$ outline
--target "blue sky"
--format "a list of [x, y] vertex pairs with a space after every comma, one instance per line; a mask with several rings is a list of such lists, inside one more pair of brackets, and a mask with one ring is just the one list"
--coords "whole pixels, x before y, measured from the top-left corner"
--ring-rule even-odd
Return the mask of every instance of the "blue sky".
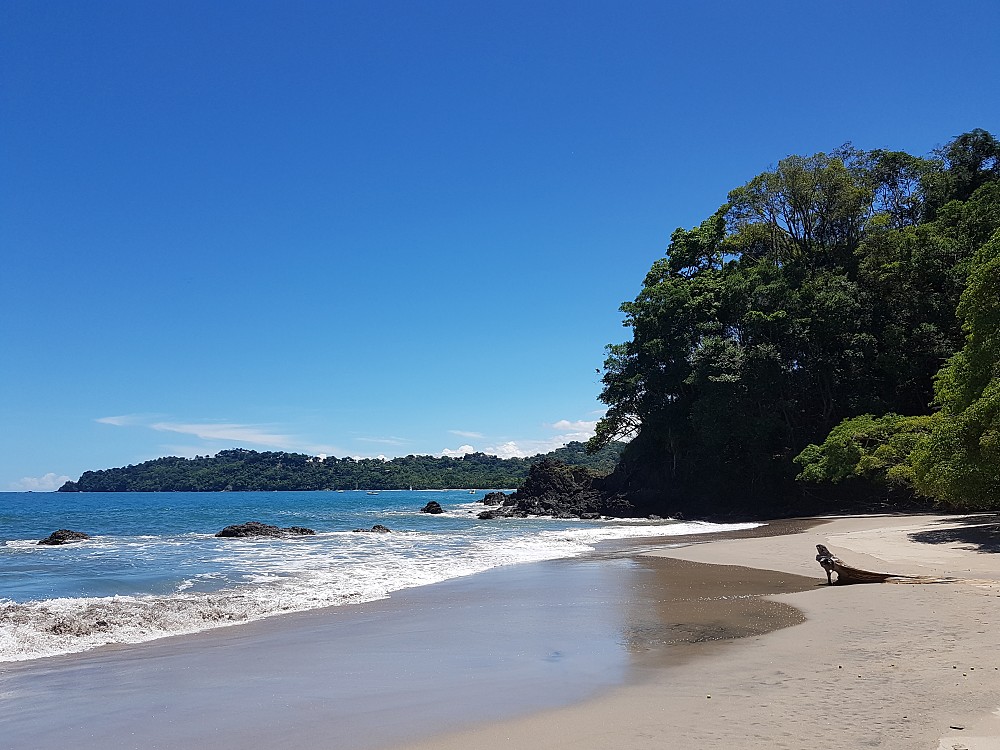
[[360, 456], [477, 451], [529, 455], [587, 435], [600, 414], [598, 373], [606, 344], [627, 338], [617, 306], [633, 296], [675, 227], [696, 225], [724, 201], [726, 193], [789, 154], [827, 151], [843, 143], [923, 154], [974, 127], [1000, 132], [1000, 2], [876, 2], [279, 2], [7, 0], [0, 5], [0, 358], [0, 490], [47, 489], [88, 469], [125, 465], [164, 455], [206, 454], [230, 447]]

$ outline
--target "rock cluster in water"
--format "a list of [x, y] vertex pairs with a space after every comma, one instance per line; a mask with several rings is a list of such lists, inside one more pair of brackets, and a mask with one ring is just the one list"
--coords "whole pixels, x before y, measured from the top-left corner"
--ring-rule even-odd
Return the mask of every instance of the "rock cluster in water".
[[237, 538], [256, 537], [269, 537], [273, 538], [302, 535], [315, 535], [315, 531], [308, 528], [295, 526], [282, 528], [256, 521], [227, 526], [214, 536], [219, 537]]
[[420, 512], [432, 514], [439, 514], [443, 512], [441, 505], [436, 501], [429, 501], [425, 506], [420, 509]]
[[48, 536], [48, 537], [37, 542], [40, 545], [61, 545], [79, 541], [85, 540], [90, 538], [88, 534], [82, 532], [65, 529], [59, 529]]
[[376, 524], [370, 529], [353, 529], [352, 531], [356, 533], [391, 533], [391, 529], [381, 524]]

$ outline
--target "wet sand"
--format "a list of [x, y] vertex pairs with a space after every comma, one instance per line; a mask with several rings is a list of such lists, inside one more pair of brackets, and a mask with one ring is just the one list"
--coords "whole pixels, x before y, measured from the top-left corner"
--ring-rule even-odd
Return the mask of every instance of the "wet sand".
[[[1000, 539], [995, 518], [964, 521], [951, 517], [840, 518], [790, 535], [726, 540], [690, 546], [647, 550], [649, 555], [709, 565], [702, 573], [733, 563], [814, 577], [809, 590], [774, 596], [774, 602], [792, 605], [806, 615], [803, 623], [761, 635], [687, 650], [698, 658], [667, 666], [652, 660], [632, 672], [635, 681], [574, 705], [400, 746], [413, 750], [518, 748], [659, 750], [663, 748], [830, 750], [871, 747], [905, 750], [997, 750], [1000, 746], [1000, 655], [996, 634], [1000, 619]], [[823, 543], [849, 564], [873, 570], [920, 576], [955, 576], [954, 583], [829, 586], [814, 559], [815, 543]]]
[[390, 600], [290, 615], [245, 625], [127, 647], [106, 647], [82, 654], [0, 665], [0, 748], [51, 750], [71, 744], [76, 750], [146, 748], [376, 748], [583, 702], [634, 679], [643, 669], [680, 664], [721, 640], [763, 633], [802, 621], [798, 609], [762, 596], [813, 586], [812, 578], [734, 568], [698, 575], [709, 566], [642, 555], [643, 545], [607, 544], [594, 556], [511, 567], [394, 594]]

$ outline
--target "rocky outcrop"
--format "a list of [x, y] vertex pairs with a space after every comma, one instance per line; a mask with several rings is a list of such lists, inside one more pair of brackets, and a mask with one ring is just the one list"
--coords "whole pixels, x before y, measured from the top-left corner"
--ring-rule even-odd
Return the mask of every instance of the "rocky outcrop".
[[295, 526], [282, 528], [256, 521], [227, 526], [214, 536], [219, 537], [233, 538], [266, 537], [277, 538], [290, 536], [315, 535], [315, 531], [308, 528]]
[[51, 534], [47, 537], [37, 542], [40, 545], [62, 545], [78, 541], [86, 540], [90, 538], [88, 534], [82, 532], [65, 529], [59, 529]]
[[600, 478], [584, 468], [572, 467], [550, 459], [544, 459], [531, 467], [524, 483], [513, 494], [491, 493], [482, 499], [485, 504], [488, 497], [492, 508], [478, 514], [478, 518], [485, 520], [510, 517], [547, 516], [558, 518], [572, 518], [595, 519], [606, 515], [619, 517], [635, 515], [635, 510], [628, 502], [618, 496], [601, 491], [595, 484]]
[[440, 504], [436, 501], [429, 501], [425, 506], [420, 509], [420, 512], [432, 514], [440, 514], [444, 512]]
[[385, 526], [380, 524], [376, 524], [370, 529], [353, 529], [353, 532], [358, 533], [391, 533], [391, 529]]
[[502, 505], [504, 501], [508, 497], [506, 493], [498, 491], [485, 494], [481, 501], [484, 505], [491, 506]]

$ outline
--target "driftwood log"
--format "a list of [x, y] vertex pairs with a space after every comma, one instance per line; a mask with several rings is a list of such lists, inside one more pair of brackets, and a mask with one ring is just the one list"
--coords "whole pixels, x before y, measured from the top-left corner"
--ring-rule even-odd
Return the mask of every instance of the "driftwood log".
[[[818, 552], [816, 559], [822, 567], [826, 573], [829, 585], [835, 584], [840, 585], [864, 583], [881, 583], [892, 580], [907, 579], [913, 579], [917, 577], [869, 571], [849, 566], [833, 554], [825, 545], [817, 544], [816, 547]], [[834, 572], [838, 573], [836, 581], [831, 578]]]

